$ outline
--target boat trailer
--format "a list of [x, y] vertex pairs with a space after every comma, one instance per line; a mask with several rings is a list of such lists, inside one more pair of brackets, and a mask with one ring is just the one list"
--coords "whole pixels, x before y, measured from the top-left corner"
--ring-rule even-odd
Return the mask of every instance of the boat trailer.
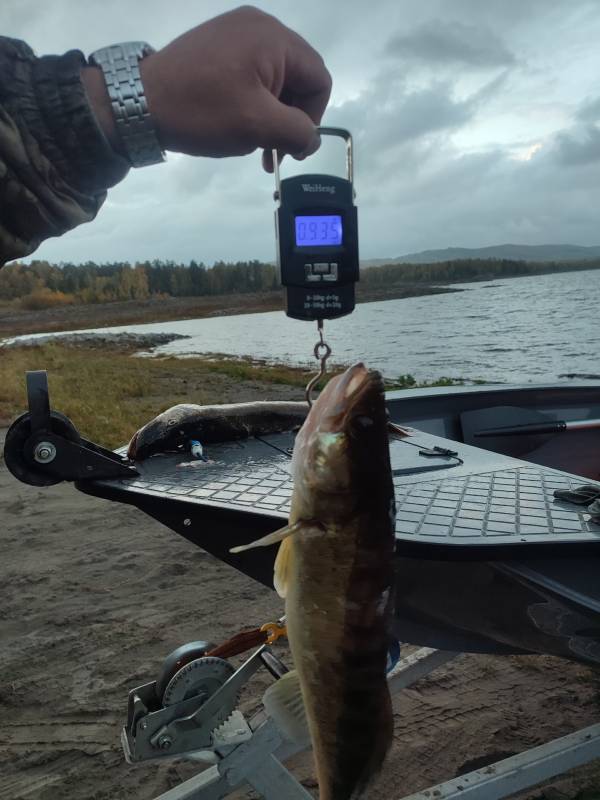
[[[290, 741], [263, 710], [247, 721], [239, 711], [234, 711], [226, 723], [215, 731], [197, 729], [198, 750], [193, 749], [193, 734], [188, 737], [189, 752], [179, 752], [178, 757], [209, 765], [199, 774], [155, 798], [155, 800], [220, 800], [228, 797], [245, 785], [250, 785], [264, 800], [312, 800], [312, 796], [285, 767], [284, 762], [306, 748], [306, 744]], [[397, 797], [388, 800], [500, 800], [546, 781], [562, 773], [600, 758], [600, 722], [524, 752], [403, 798]], [[391, 698], [457, 657], [461, 653], [428, 648], [421, 648], [400, 659], [388, 676]], [[130, 694], [130, 715], [122, 736], [126, 756], [132, 761], [132, 747], [137, 748], [136, 737], [131, 735], [131, 722], [143, 730], [147, 716], [130, 716], [140, 692], [147, 691], [147, 687], [141, 687]], [[235, 674], [241, 678], [254, 673], [268, 649], [264, 647], [256, 651]], [[231, 693], [226, 689], [225, 696], [228, 701], [240, 686], [232, 677]], [[206, 747], [207, 735], [212, 738], [212, 747]], [[174, 758], [170, 753], [153, 757]], [[149, 740], [144, 736], [144, 747]]]
[[[570, 508], [553, 500], [553, 489], [575, 487], [581, 478], [416, 431], [412, 441], [393, 443], [392, 461], [399, 511], [397, 533], [402, 555], [457, 560], [478, 558], [566, 598], [577, 607], [575, 628], [588, 612], [596, 621], [591, 630], [566, 630], [572, 653], [600, 664], [600, 643], [595, 632], [600, 611], [600, 583], [597, 579], [600, 550], [600, 529], [581, 508]], [[268, 586], [271, 582], [273, 554], [251, 551], [232, 557], [229, 546], [249, 541], [280, 526], [287, 513], [291, 491], [289, 459], [293, 438], [286, 434], [214, 446], [212, 466], [181, 470], [181, 455], [158, 457], [133, 465], [120, 450], [114, 453], [83, 439], [68, 419], [51, 409], [45, 372], [28, 374], [29, 412], [16, 419], [7, 436], [5, 450], [6, 465], [21, 481], [40, 486], [71, 480], [85, 493], [134, 505], [186, 538]], [[289, 670], [272, 650], [269, 636], [237, 669], [209, 642], [190, 642], [169, 656], [158, 679], [130, 690], [121, 740], [126, 759], [133, 764], [179, 758], [206, 766], [199, 774], [156, 798], [160, 800], [221, 800], [247, 784], [267, 800], [309, 800], [312, 796], [289, 772], [283, 762], [308, 747], [308, 736], [291, 741], [264, 709], [247, 719], [237, 707], [241, 690], [259, 669], [266, 669], [276, 682]], [[600, 757], [600, 723], [404, 798], [408, 800], [500, 800]], [[450, 635], [400, 658], [387, 675], [392, 697], [466, 651], [478, 652], [478, 646]], [[509, 497], [515, 498], [521, 514], [509, 524], [497, 520], [508, 515]], [[547, 566], [531, 557], [557, 553], [568, 556]], [[479, 652], [520, 652], [500, 645]], [[420, 633], [400, 640], [423, 645]], [[556, 565], [568, 561], [571, 567], [556, 575]], [[476, 511], [478, 496], [486, 510], [480, 517]], [[456, 503], [451, 517], [442, 510]]]

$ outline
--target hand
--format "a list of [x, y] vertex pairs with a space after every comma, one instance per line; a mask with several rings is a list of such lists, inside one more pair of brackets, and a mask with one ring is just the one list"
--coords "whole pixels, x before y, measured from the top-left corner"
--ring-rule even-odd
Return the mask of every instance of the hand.
[[[273, 17], [251, 7], [242, 7], [198, 26], [140, 62], [140, 69], [149, 107], [158, 128], [159, 138], [164, 149], [194, 155], [218, 157], [247, 154], [263, 147], [263, 164], [268, 173], [273, 170], [271, 150], [276, 149], [300, 159], [316, 151], [321, 143], [316, 130], [329, 100], [332, 81], [320, 55], [304, 40]], [[98, 75], [83, 75], [99, 119], [114, 144], [116, 135], [105, 90], [103, 100], [98, 99]]]

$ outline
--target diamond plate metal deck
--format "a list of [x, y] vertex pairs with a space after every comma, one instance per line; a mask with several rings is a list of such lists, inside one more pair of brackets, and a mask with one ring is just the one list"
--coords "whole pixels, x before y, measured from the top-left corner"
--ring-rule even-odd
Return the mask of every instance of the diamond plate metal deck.
[[[555, 545], [600, 545], [600, 526], [591, 523], [585, 508], [554, 500], [554, 489], [574, 487], [589, 480], [447, 440], [417, 431], [410, 439], [391, 441], [390, 448], [397, 504], [396, 536], [401, 550], [407, 545], [492, 548], [543, 543]], [[137, 480], [97, 482], [94, 493], [137, 504], [145, 497], [178, 502], [182, 508], [203, 506], [284, 520], [288, 516], [292, 487], [290, 471], [293, 437], [287, 433], [248, 441], [215, 445], [209, 449], [210, 463], [186, 461], [186, 457], [170, 455], [154, 457], [138, 465], [141, 475]], [[430, 459], [419, 454], [419, 449], [436, 445], [457, 449], [465, 464], [459, 465], [450, 457]]]
[[442, 480], [396, 485], [397, 515], [396, 531], [398, 540], [413, 536], [463, 540], [466, 545], [475, 538], [494, 538], [497, 543], [533, 542], [541, 538], [554, 541], [583, 540], [600, 542], [600, 525], [592, 524], [585, 508], [554, 500], [553, 493], [555, 489], [567, 489], [581, 484], [583, 480], [540, 467], [525, 466], [456, 478], [447, 477]]

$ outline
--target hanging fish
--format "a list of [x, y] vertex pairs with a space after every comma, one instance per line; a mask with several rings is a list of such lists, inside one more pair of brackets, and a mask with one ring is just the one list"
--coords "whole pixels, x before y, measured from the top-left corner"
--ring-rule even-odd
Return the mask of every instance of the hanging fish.
[[386, 677], [393, 600], [392, 596], [395, 508], [383, 383], [380, 375], [359, 364], [330, 381], [313, 406], [295, 441], [292, 469], [294, 485], [289, 526], [239, 550], [281, 542], [275, 565], [275, 587], [285, 601], [288, 636], [300, 683], [315, 759], [321, 800], [346, 800], [359, 796], [380, 769], [391, 742], [393, 726], [391, 702]]

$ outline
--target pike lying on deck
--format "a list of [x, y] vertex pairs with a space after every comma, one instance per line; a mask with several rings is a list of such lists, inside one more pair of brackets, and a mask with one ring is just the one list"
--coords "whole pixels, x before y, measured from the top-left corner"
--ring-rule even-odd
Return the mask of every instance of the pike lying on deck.
[[245, 438], [293, 430], [303, 423], [308, 411], [307, 403], [297, 402], [279, 402], [273, 401], [204, 406], [189, 404], [180, 404], [172, 407], [153, 419], [134, 434], [128, 446], [128, 457], [135, 460], [143, 460], [155, 454], [178, 450], [187, 444], [192, 437], [206, 444]]

